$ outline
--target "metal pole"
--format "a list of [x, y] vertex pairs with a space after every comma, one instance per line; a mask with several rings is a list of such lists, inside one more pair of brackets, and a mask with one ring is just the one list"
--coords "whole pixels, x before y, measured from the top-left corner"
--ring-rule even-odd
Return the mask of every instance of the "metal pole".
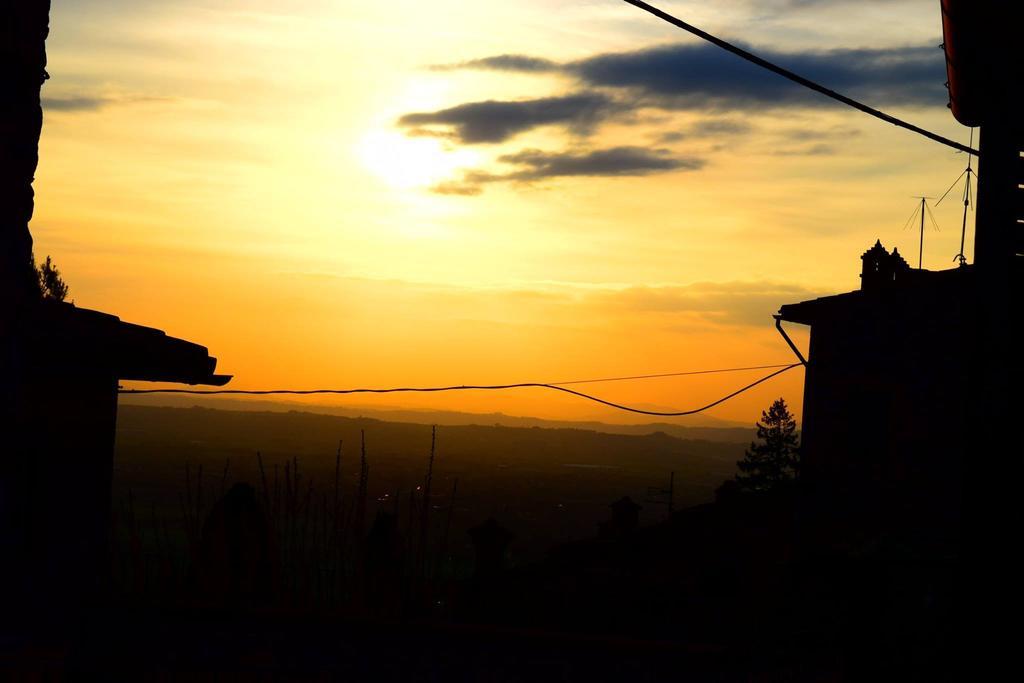
[[923, 239], [924, 233], [925, 211], [925, 198], [921, 197], [920, 218], [920, 229], [919, 252], [919, 269], [923, 269]]

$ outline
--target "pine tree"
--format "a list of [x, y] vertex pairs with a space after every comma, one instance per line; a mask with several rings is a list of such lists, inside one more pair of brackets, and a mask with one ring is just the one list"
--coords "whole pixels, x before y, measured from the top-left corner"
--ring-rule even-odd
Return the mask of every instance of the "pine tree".
[[760, 443], [754, 441], [746, 452], [743, 460], [736, 462], [740, 473], [736, 477], [737, 483], [743, 488], [750, 491], [765, 491], [795, 479], [799, 469], [799, 438], [796, 428], [796, 422], [784, 401], [781, 397], [773, 403], [768, 410], [762, 412], [761, 420], [757, 424], [757, 437]]
[[36, 266], [36, 272], [38, 283], [38, 290], [42, 298], [55, 301], [65, 301], [69, 290], [68, 286], [62, 277], [59, 270], [53, 264], [50, 256], [47, 256], [45, 260], [42, 264]]

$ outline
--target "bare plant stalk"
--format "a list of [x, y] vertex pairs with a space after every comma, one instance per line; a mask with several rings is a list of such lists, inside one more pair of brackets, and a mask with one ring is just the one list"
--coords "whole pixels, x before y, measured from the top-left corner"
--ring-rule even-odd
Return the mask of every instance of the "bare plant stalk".
[[313, 560], [314, 544], [307, 544], [308, 538], [313, 492], [313, 478], [309, 479], [305, 498], [302, 504], [302, 516], [301, 531], [299, 535], [299, 555], [304, 559], [305, 575], [305, 584], [304, 591], [308, 600], [310, 592], [309, 588], [310, 584], [311, 574], [318, 569], [318, 564]]
[[339, 440], [336, 453], [336, 458], [334, 478], [333, 503], [334, 532], [337, 532], [337, 519], [340, 497], [340, 469], [342, 449], [342, 441]]
[[437, 575], [441, 575], [441, 564], [446, 561], [447, 557], [449, 537], [453, 513], [455, 506], [458, 482], [458, 478], [455, 478], [452, 489], [441, 545], [440, 551], [437, 564], [438, 566]]
[[280, 517], [280, 490], [279, 467], [275, 462], [274, 467], [273, 497], [272, 504], [273, 516], [276, 524]]
[[[340, 468], [343, 442], [339, 439], [336, 454], [334, 481], [333, 504], [330, 510], [331, 522], [331, 530], [327, 556], [329, 560], [328, 571], [328, 582], [331, 592], [335, 590], [340, 574], [341, 555], [340, 500]], [[325, 533], [327, 527], [325, 517]]]
[[230, 458], [226, 458], [220, 486], [220, 492], [223, 497], [226, 489], [226, 484], [230, 463]]
[[256, 454], [258, 463], [264, 497], [264, 506], [268, 508], [270, 501], [267, 478], [261, 454], [258, 450]]
[[360, 473], [355, 523], [353, 532], [356, 536], [357, 543], [360, 542], [365, 531], [365, 520], [367, 501], [368, 475], [368, 464], [366, 454], [365, 430], [361, 430], [361, 454]]
[[433, 425], [431, 433], [431, 445], [427, 471], [425, 478], [423, 504], [420, 523], [420, 582], [426, 582], [426, 571], [428, 559], [427, 546], [428, 525], [431, 497], [431, 489], [434, 463], [436, 452], [436, 425]]
[[191, 475], [189, 462], [185, 466], [186, 481], [185, 506], [183, 511], [184, 515], [184, 520], [186, 527], [186, 532], [189, 536], [191, 541], [192, 527], [191, 514], [192, 506], [191, 483]]
[[408, 503], [409, 510], [406, 539], [407, 537], [407, 555], [409, 559], [409, 563], [410, 567], [415, 567], [415, 553], [416, 549], [414, 543], [415, 516], [416, 502], [416, 488], [410, 489], [409, 505]]
[[202, 484], [203, 468], [200, 463], [197, 470], [197, 483], [195, 511], [193, 517], [197, 541], [200, 537], [201, 530], [202, 498]]

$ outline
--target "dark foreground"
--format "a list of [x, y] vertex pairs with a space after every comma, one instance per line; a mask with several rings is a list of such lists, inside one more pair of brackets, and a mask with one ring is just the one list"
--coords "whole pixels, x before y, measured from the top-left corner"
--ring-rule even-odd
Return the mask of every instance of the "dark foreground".
[[[333, 417], [298, 415], [267, 416], [166, 409], [129, 412], [122, 425], [119, 481], [130, 482], [115, 509], [104, 585], [69, 584], [80, 573], [62, 563], [61, 580], [33, 575], [21, 604], [6, 604], [0, 624], [0, 680], [316, 680], [507, 681], [646, 680], [751, 681], [965, 680], [954, 664], [964, 648], [957, 632], [958, 531], [872, 518], [870, 496], [863, 510], [840, 506], [845, 515], [825, 515], [828, 506], [811, 506], [797, 483], [756, 494], [721, 485], [713, 502], [700, 502], [695, 482], [710, 485], [736, 445], [555, 430], [472, 428], [439, 430], [436, 453], [428, 427], [373, 424]], [[678, 500], [694, 500], [670, 513], [646, 487], [668, 463], [682, 474]], [[625, 495], [608, 509], [610, 499], [625, 492], [645, 501], [646, 511]], [[182, 453], [194, 462], [179, 486]], [[271, 444], [262, 457], [250, 454], [256, 444]], [[330, 454], [339, 439], [356, 446]], [[360, 449], [364, 429], [373, 448]]]
[[7, 641], [0, 669], [4, 677], [25, 680], [200, 680], [493, 681], [660, 680], [668, 676], [684, 680], [842, 680], [842, 657], [838, 652], [798, 644], [769, 651], [662, 640], [601, 636], [494, 626], [377, 621], [267, 613], [234, 614], [223, 612], [122, 610], [92, 615], [70, 641], [45, 643]]
[[33, 613], [34, 626], [3, 634], [0, 678], [20, 680], [177, 680], [516, 681], [636, 680], [759, 681], [963, 680], [955, 668], [959, 645], [952, 631], [951, 568], [927, 557], [889, 546], [832, 549], [828, 555], [804, 555], [792, 541], [792, 504], [785, 495], [767, 499], [733, 499], [680, 511], [669, 522], [639, 529], [626, 537], [593, 539], [559, 546], [541, 563], [459, 581], [448, 590], [454, 604], [444, 616], [427, 612], [375, 618], [370, 602], [345, 613], [312, 608], [195, 605], [188, 607], [123, 605], [86, 609], [77, 621], [45, 621], [49, 609]]

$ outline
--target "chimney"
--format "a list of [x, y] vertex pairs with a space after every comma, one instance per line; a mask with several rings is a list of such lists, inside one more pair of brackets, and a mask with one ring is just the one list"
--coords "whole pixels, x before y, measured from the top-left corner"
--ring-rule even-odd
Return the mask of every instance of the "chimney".
[[861, 290], [866, 291], [875, 291], [890, 286], [895, 282], [901, 280], [904, 274], [910, 271], [910, 267], [895, 247], [891, 255], [877, 239], [875, 244], [862, 255]]

